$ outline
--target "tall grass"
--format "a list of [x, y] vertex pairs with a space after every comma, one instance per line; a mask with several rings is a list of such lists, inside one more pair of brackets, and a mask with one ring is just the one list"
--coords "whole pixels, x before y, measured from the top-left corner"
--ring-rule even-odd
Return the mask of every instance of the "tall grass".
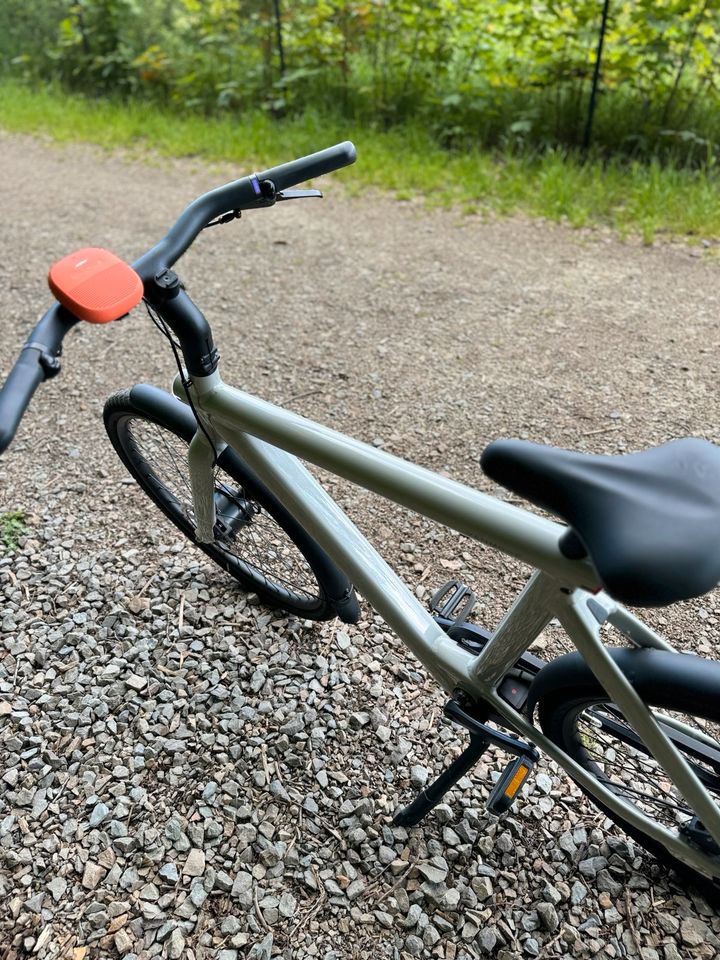
[[277, 121], [260, 112], [235, 119], [180, 115], [138, 102], [124, 104], [92, 100], [49, 89], [34, 90], [10, 81], [0, 82], [0, 126], [11, 132], [49, 135], [58, 142], [86, 141], [109, 149], [123, 148], [139, 156], [199, 157], [209, 161], [227, 161], [236, 165], [240, 174], [311, 152], [338, 140], [353, 139], [358, 147], [358, 163], [340, 174], [350, 190], [358, 193], [372, 186], [399, 198], [422, 197], [427, 204], [454, 207], [468, 213], [507, 215], [519, 212], [579, 226], [605, 224], [650, 243], [659, 235], [680, 235], [699, 238], [720, 238], [720, 178], [712, 172], [652, 162], [587, 160], [559, 151], [529, 152], [509, 147], [503, 152], [486, 152], [476, 149], [452, 150], [439, 146], [427, 131], [407, 123], [384, 132], [308, 112], [293, 120]]

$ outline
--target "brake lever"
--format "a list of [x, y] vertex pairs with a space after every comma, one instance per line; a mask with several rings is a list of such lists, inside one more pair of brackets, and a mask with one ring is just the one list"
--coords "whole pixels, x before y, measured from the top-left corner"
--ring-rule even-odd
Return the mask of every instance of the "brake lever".
[[307, 198], [322, 198], [323, 196], [322, 191], [315, 189], [310, 189], [302, 190], [288, 189], [276, 193], [275, 200], [280, 201]]

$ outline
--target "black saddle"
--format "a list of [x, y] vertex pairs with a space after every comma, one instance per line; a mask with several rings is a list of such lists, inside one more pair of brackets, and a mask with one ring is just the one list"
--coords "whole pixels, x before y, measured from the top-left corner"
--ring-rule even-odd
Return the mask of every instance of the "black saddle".
[[497, 440], [486, 448], [480, 462], [485, 473], [495, 481], [567, 522], [571, 528], [561, 539], [561, 550], [569, 557], [589, 556], [606, 591], [618, 601], [637, 606], [660, 606], [705, 594], [720, 581], [720, 447], [701, 439], [685, 438], [637, 453], [614, 456], [589, 455], [517, 440]]

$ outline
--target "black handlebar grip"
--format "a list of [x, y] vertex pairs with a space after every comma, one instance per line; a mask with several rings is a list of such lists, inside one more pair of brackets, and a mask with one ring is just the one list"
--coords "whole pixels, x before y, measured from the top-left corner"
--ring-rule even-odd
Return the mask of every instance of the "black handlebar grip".
[[356, 150], [352, 142], [346, 141], [307, 156], [276, 166], [256, 175], [261, 180], [271, 180], [278, 191], [285, 189], [351, 164], [356, 161]]
[[36, 325], [0, 391], [0, 454], [6, 449], [14, 437], [20, 422], [39, 384], [59, 370], [56, 359], [60, 353], [63, 337], [79, 321], [56, 302]]
[[45, 378], [45, 372], [41, 363], [39, 350], [25, 348], [10, 372], [0, 392], [0, 454], [4, 451], [13, 439], [21, 419], [37, 387]]

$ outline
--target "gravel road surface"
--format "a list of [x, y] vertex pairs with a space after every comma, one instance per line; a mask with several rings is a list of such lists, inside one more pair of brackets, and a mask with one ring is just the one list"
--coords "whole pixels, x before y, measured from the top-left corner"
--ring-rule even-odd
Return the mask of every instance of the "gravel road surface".
[[[39, 392], [10, 451], [0, 461], [1, 512], [22, 511], [25, 525], [17, 551], [0, 557], [0, 958], [331, 958], [630, 957], [665, 960], [718, 956], [720, 919], [704, 901], [611, 826], [546, 762], [516, 810], [502, 821], [487, 816], [483, 803], [501, 759], [493, 755], [418, 829], [392, 829], [389, 818], [462, 746], [456, 729], [436, 724], [443, 703], [435, 686], [366, 605], [359, 626], [313, 625], [278, 615], [247, 598], [164, 520], [129, 481], [106, 438], [100, 415], [107, 395], [136, 381], [170, 384], [173, 358], [141, 309], [120, 323], [76, 329], [66, 341], [64, 373]], [[326, 201], [287, 204], [203, 234], [178, 269], [214, 328], [226, 381], [499, 496], [477, 463], [484, 444], [499, 436], [517, 436], [595, 452], [629, 451], [690, 433], [717, 440], [719, 269], [709, 252], [679, 244], [645, 248], [600, 231], [576, 231], [532, 220], [492, 222], [377, 196], [347, 197], [338, 175], [325, 181]], [[47, 265], [81, 245], [101, 245], [132, 261], [162, 235], [188, 200], [246, 171], [103, 154], [94, 149], [0, 134], [1, 377], [48, 300]], [[465, 579], [479, 596], [478, 622], [493, 626], [528, 574], [519, 565], [339, 482], [330, 489], [422, 598], [449, 575]], [[649, 616], [680, 647], [716, 656], [718, 594]]]

